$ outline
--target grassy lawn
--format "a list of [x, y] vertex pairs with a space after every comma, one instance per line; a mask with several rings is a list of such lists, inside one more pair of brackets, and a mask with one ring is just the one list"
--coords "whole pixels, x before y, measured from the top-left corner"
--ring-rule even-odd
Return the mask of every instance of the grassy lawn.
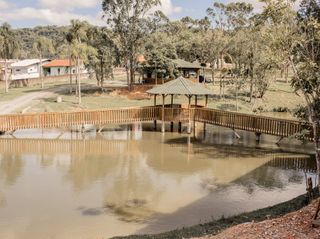
[[[86, 109], [94, 109], [109, 108], [124, 107], [147, 106], [153, 105], [153, 98], [146, 95], [132, 99], [124, 94], [118, 94], [107, 88], [106, 92], [102, 93], [96, 87], [96, 81], [87, 79], [82, 81], [84, 90], [82, 94], [82, 104], [78, 106], [78, 98], [74, 95], [68, 94], [68, 82], [49, 83], [45, 85], [45, 90], [49, 90], [54, 88], [66, 86], [64, 90], [54, 93], [51, 97], [33, 102], [28, 108], [28, 112], [63, 111]], [[222, 98], [219, 97], [219, 83], [217, 80], [215, 85], [207, 84], [207, 87], [211, 88], [216, 95], [216, 97], [209, 99], [209, 107], [224, 110], [236, 111], [238, 106], [238, 111], [246, 113], [257, 113], [267, 115], [277, 115], [273, 113], [274, 109], [281, 107], [286, 108], [292, 113], [299, 105], [305, 105], [303, 98], [294, 93], [289, 83], [281, 81], [276, 82], [271, 85], [265, 95], [262, 99], [253, 99], [252, 103], [247, 96], [240, 92], [237, 102], [232, 86], [225, 85], [225, 96]], [[12, 88], [8, 94], [0, 92], [0, 102], [10, 100], [30, 92], [41, 91], [40, 85], [24, 88]], [[173, 103], [185, 103], [189, 102], [185, 96], [176, 96]], [[57, 103], [56, 100], [58, 96], [62, 97], [62, 103]], [[204, 99], [198, 99], [199, 104], [204, 104]], [[292, 114], [288, 113], [283, 116], [292, 118]], [[170, 104], [170, 97], [166, 97], [166, 103]], [[157, 103], [161, 104], [161, 97], [158, 97]], [[21, 112], [22, 108], [16, 112]]]

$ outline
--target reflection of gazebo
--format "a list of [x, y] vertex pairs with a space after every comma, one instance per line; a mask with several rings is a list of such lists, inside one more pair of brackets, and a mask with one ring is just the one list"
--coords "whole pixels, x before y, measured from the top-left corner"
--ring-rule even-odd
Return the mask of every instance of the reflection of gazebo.
[[[194, 95], [195, 97], [195, 108], [198, 104], [198, 96], [205, 96], [205, 107], [207, 107], [208, 100], [208, 96], [214, 95], [212, 91], [206, 88], [198, 83], [195, 83], [189, 80], [182, 77], [180, 77], [175, 80], [171, 81], [147, 91], [148, 94], [154, 95], [154, 105], [156, 105], [156, 95], [162, 95], [162, 132], [166, 131], [165, 130], [164, 118], [165, 98], [166, 96], [171, 95], [171, 107], [173, 107], [173, 95], [183, 95], [187, 96], [188, 100], [188, 110], [191, 106], [191, 100]], [[190, 110], [189, 112], [188, 132], [189, 134], [191, 130], [190, 119]]]

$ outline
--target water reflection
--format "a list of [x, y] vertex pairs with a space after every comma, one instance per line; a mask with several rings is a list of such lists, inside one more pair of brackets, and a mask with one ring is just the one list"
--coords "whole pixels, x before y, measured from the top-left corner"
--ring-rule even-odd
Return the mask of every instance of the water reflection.
[[[100, 236], [107, 237], [135, 233], [153, 233], [193, 224], [219, 217], [259, 208], [289, 199], [304, 192], [305, 176], [302, 169], [311, 174], [314, 167], [308, 155], [294, 154], [272, 149], [258, 149], [241, 145], [228, 145], [230, 141], [229, 136], [226, 144], [219, 138], [220, 144], [210, 142], [213, 137], [215, 141], [218, 134], [214, 133], [204, 141], [173, 133], [163, 134], [141, 131], [141, 127], [133, 127], [133, 131], [115, 131], [109, 130], [100, 135], [93, 133], [84, 135], [64, 133], [57, 139], [0, 139], [0, 186], [0, 216], [0, 238], [8, 238], [9, 234], [16, 238], [44, 238], [44, 235], [59, 238], [94, 238]], [[50, 135], [57, 134], [51, 131]]]
[[24, 164], [21, 158], [21, 155], [14, 155], [14, 154], [3, 151], [1, 151], [0, 158], [0, 182], [3, 181], [6, 185], [10, 185], [14, 184], [17, 179], [21, 174], [23, 169], [23, 164]]

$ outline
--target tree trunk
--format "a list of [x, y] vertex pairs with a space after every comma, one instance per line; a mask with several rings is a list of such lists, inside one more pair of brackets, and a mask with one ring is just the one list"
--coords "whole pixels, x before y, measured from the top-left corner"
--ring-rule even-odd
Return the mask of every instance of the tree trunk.
[[78, 100], [79, 106], [82, 102], [81, 95], [81, 87], [80, 72], [80, 67], [79, 56], [77, 59], [77, 70], [78, 86]]
[[7, 59], [5, 59], [5, 65], [4, 72], [5, 86], [5, 93], [8, 93], [9, 91], [9, 87], [7, 73]]
[[44, 89], [44, 81], [42, 75], [42, 53], [40, 49], [40, 55], [39, 53], [40, 58], [39, 69], [39, 76], [41, 83], [41, 89]]
[[313, 134], [314, 138], [315, 154], [316, 158], [317, 170], [318, 184], [319, 192], [320, 194], [320, 150], [319, 133], [319, 127], [318, 123], [319, 119], [318, 120], [314, 113], [312, 110], [313, 117], [312, 115], [311, 119], [312, 117]]
[[254, 71], [253, 67], [254, 68], [253, 58], [253, 54], [251, 51], [250, 58], [250, 64], [249, 68], [250, 74], [250, 102], [252, 102], [253, 94], [254, 77]]
[[100, 67], [101, 75], [100, 82], [101, 92], [103, 92], [103, 88], [104, 74], [103, 61], [101, 58], [100, 63]]
[[135, 73], [133, 65], [133, 61], [131, 61], [130, 66], [130, 87], [129, 88], [131, 92], [132, 88], [132, 87], [134, 83], [135, 77]]
[[[214, 86], [215, 80], [215, 66], [213, 65], [211, 69], [212, 79], [212, 83]], [[214, 62], [214, 64], [215, 64], [215, 63]]]
[[73, 90], [72, 89], [72, 65], [71, 50], [69, 45], [69, 71], [70, 85], [70, 93], [71, 95]]
[[158, 81], [157, 76], [157, 67], [155, 70], [155, 85], [159, 84], [156, 82]]

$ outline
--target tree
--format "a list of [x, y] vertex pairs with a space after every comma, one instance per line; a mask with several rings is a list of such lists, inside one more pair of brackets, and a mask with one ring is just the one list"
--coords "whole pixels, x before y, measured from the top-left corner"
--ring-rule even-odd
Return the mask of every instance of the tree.
[[76, 81], [77, 85], [78, 103], [81, 104], [81, 75], [80, 66], [85, 64], [88, 60], [90, 57], [94, 57], [96, 53], [95, 49], [87, 45], [86, 40], [87, 42], [87, 32], [89, 25], [87, 22], [83, 21], [84, 22], [77, 20], [71, 20], [71, 26], [69, 30], [69, 34], [67, 34], [68, 39], [70, 42], [70, 59], [72, 59], [76, 64]]
[[[217, 64], [220, 69], [220, 73], [227, 72], [224, 68], [224, 59], [226, 55], [231, 55], [228, 52], [231, 43], [237, 36], [237, 32], [243, 29], [248, 27], [250, 22], [250, 18], [252, 15], [253, 6], [250, 4], [242, 2], [237, 2], [225, 4], [217, 2], [214, 2], [212, 8], [207, 8], [207, 14], [213, 19], [213, 23], [220, 32], [220, 36], [224, 39], [221, 42], [220, 48], [217, 53], [218, 53], [217, 60]], [[224, 83], [222, 80], [224, 74], [220, 74], [220, 97], [222, 97], [222, 92], [224, 88]], [[231, 59], [233, 57], [228, 57]], [[240, 70], [236, 72], [241, 72]]]
[[105, 80], [109, 78], [109, 79], [113, 78], [113, 67], [116, 61], [116, 56], [115, 47], [111, 39], [110, 40], [106, 31], [108, 30], [98, 27], [90, 27], [88, 31], [88, 41], [89, 45], [96, 49], [96, 53], [94, 57], [90, 57], [88, 63], [89, 68], [93, 70], [95, 77], [97, 81], [97, 85], [102, 88], [101, 89], [103, 92], [103, 85]]
[[292, 84], [297, 94], [301, 95], [305, 100], [306, 104], [305, 111], [306, 120], [312, 124], [312, 133], [314, 141], [314, 146], [317, 166], [318, 186], [320, 191], [320, 136], [319, 132], [320, 128], [320, 43], [320, 3], [316, 0], [302, 0], [299, 11], [293, 16], [292, 9], [293, 1], [288, 1], [278, 0], [273, 2], [268, 1], [262, 16], [264, 16], [265, 24], [269, 26], [271, 33], [279, 33], [273, 35], [273, 42], [272, 47], [274, 52], [278, 52], [285, 56], [293, 70], [294, 76], [292, 80]]
[[118, 49], [119, 58], [121, 59], [126, 68], [128, 85], [130, 89], [134, 81], [136, 66], [136, 58], [142, 43], [141, 40], [148, 32], [148, 30], [145, 26], [146, 22], [146, 16], [152, 8], [160, 4], [160, 0], [103, 0], [102, 5], [104, 13], [104, 18], [106, 19], [107, 25], [111, 29], [110, 33], [114, 34], [109, 38], [114, 40], [114, 42]]
[[52, 54], [54, 50], [53, 49], [53, 45], [51, 40], [45, 37], [39, 37], [35, 43], [34, 42], [33, 48], [36, 53], [39, 57], [40, 61], [39, 70], [39, 76], [41, 83], [41, 87], [43, 90], [44, 86], [44, 82], [42, 74], [42, 60], [44, 56], [48, 56], [48, 54]]
[[[293, 69], [294, 75], [292, 82], [292, 84], [296, 91], [302, 94], [306, 102], [307, 114], [309, 122], [313, 125], [313, 129], [314, 145], [316, 154], [317, 166], [318, 182], [320, 182], [320, 129], [320, 5], [319, 1], [313, 0], [303, 0], [301, 4], [297, 19], [298, 28], [295, 36], [295, 40], [293, 43], [292, 54], [289, 60]], [[320, 183], [319, 185], [319, 191], [320, 189]]]
[[17, 56], [19, 52], [20, 46], [19, 42], [14, 32], [11, 28], [11, 27], [8, 23], [4, 23], [0, 28], [0, 36], [3, 44], [1, 45], [0, 50], [0, 55], [5, 61], [5, 65], [4, 69], [5, 69], [4, 75], [5, 81], [5, 92], [8, 93], [9, 89], [9, 85], [8, 81], [7, 70], [8, 66], [7, 65], [7, 60], [11, 58], [13, 58]]

